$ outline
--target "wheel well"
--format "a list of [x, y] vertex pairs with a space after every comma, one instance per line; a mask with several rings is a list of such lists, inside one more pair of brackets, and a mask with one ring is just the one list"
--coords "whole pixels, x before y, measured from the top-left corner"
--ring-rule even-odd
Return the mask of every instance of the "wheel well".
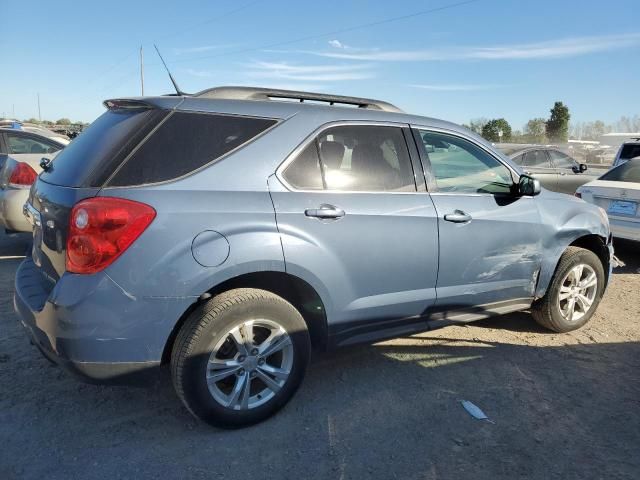
[[609, 251], [607, 247], [606, 240], [600, 236], [595, 234], [591, 234], [579, 238], [573, 242], [572, 242], [570, 246], [580, 247], [591, 251], [596, 254], [602, 263], [605, 274], [609, 271], [609, 264], [610, 260], [609, 255]]
[[325, 307], [320, 297], [312, 286], [298, 277], [282, 272], [256, 272], [232, 278], [212, 288], [203, 294], [198, 301], [191, 305], [187, 311], [182, 315], [174, 327], [167, 341], [163, 351], [162, 362], [164, 364], [169, 362], [174, 341], [187, 318], [200, 303], [226, 291], [237, 288], [255, 288], [269, 291], [283, 298], [292, 304], [302, 315], [308, 327], [313, 348], [325, 349], [327, 341], [327, 324]]

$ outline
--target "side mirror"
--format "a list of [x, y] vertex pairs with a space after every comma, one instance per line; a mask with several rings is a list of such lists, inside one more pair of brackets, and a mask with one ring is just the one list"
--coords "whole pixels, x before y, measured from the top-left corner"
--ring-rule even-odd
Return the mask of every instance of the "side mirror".
[[582, 163], [579, 164], [579, 169], [580, 173], [583, 173], [587, 171], [588, 167], [586, 164]]
[[50, 159], [46, 157], [42, 157], [39, 163], [40, 167], [46, 172], [51, 168], [51, 159]]
[[522, 196], [535, 196], [541, 193], [541, 185], [539, 180], [532, 177], [528, 175], [521, 175], [519, 179], [518, 186], [518, 194]]

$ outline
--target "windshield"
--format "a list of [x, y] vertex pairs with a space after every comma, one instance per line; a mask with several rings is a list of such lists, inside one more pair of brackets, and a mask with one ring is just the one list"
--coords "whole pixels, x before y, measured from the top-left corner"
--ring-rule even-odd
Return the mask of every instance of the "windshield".
[[612, 169], [600, 177], [601, 180], [640, 183], [640, 160], [632, 160]]

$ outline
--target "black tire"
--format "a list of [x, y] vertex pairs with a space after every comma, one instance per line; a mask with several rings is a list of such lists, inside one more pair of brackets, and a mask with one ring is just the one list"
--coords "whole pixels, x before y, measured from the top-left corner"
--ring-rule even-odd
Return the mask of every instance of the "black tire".
[[[173, 347], [171, 359], [171, 368], [174, 387], [182, 402], [193, 415], [211, 425], [224, 428], [238, 428], [260, 422], [274, 414], [290, 400], [302, 382], [309, 362], [311, 350], [310, 338], [306, 324], [302, 316], [289, 302], [270, 292], [257, 289], [235, 289], [223, 293], [204, 302], [193, 311], [179, 332]], [[290, 337], [293, 348], [293, 361], [289, 375], [279, 391], [267, 402], [249, 409], [237, 410], [226, 407], [214, 398], [208, 387], [206, 378], [208, 361], [212, 351], [219, 342], [229, 335], [230, 330], [248, 320], [257, 318], [272, 321], [284, 328]]]
[[[577, 247], [569, 247], [562, 255], [550, 284], [544, 296], [532, 305], [532, 314], [537, 323], [549, 330], [560, 333], [564, 333], [578, 329], [585, 325], [592, 317], [600, 302], [605, 288], [605, 272], [601, 261], [597, 255], [591, 251]], [[595, 299], [583, 317], [576, 321], [569, 321], [561, 313], [558, 299], [562, 282], [571, 269], [579, 264], [587, 264], [594, 270], [597, 280]]]

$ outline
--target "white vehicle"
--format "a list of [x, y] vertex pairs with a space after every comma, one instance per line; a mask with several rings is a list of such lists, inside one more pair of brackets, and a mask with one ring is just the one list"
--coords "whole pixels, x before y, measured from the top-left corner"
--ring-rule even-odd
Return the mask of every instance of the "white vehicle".
[[634, 158], [624, 162], [613, 168], [597, 179], [578, 188], [576, 195], [586, 201], [602, 208], [606, 211], [609, 218], [611, 231], [614, 237], [637, 241], [640, 241], [640, 210], [638, 206], [640, 202], [640, 158]]
[[633, 158], [640, 157], [640, 138], [634, 138], [633, 140], [627, 141], [621, 145], [615, 158], [612, 166], [616, 167], [620, 165]]

